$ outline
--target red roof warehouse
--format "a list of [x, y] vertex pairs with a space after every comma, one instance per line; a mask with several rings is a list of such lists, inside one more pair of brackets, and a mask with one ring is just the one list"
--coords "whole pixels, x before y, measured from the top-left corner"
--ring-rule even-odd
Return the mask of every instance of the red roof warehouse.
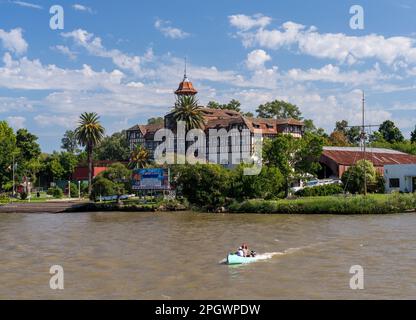
[[371, 161], [379, 173], [384, 174], [384, 165], [401, 164], [416, 164], [416, 156], [411, 155], [394, 150], [377, 148], [368, 148], [366, 154], [362, 151], [360, 147], [324, 147], [323, 153], [320, 159], [320, 162], [323, 168], [323, 177], [328, 178], [332, 177], [341, 178], [343, 174], [349, 167], [354, 165], [358, 161], [364, 159]]

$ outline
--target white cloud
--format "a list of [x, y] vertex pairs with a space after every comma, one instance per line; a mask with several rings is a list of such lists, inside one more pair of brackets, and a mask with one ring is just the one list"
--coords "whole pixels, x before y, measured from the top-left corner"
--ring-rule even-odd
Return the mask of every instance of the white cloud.
[[399, 60], [403, 60], [409, 63], [416, 63], [416, 54], [415, 39], [401, 36], [386, 38], [381, 35], [373, 34], [362, 36], [349, 36], [342, 33], [319, 33], [316, 27], [307, 28], [306, 26], [289, 21], [283, 24], [280, 29], [266, 29], [262, 27], [254, 30], [236, 32], [246, 47], [260, 46], [265, 48], [274, 49], [289, 48], [295, 45], [301, 53], [313, 56], [319, 58], [327, 58], [336, 60], [342, 63], [352, 64], [359, 60], [374, 58], [386, 64], [390, 65]]
[[260, 49], [250, 52], [247, 56], [246, 64], [248, 68], [253, 70], [258, 69], [264, 68], [264, 64], [268, 61], [272, 59], [271, 58], [264, 50]]
[[112, 59], [113, 63], [121, 69], [128, 70], [134, 73], [139, 74], [141, 71], [141, 63], [152, 60], [153, 54], [150, 49], [143, 57], [137, 56], [132, 56], [125, 54], [118, 49], [114, 49], [108, 50], [102, 45], [102, 41], [100, 37], [97, 37], [93, 34], [81, 29], [77, 29], [67, 33], [62, 33], [62, 36], [66, 38], [70, 38], [74, 40], [76, 44], [86, 49], [89, 54], [99, 57]]
[[55, 126], [67, 128], [71, 128], [75, 127], [77, 121], [77, 117], [75, 116], [61, 116], [46, 114], [42, 114], [34, 117], [35, 122], [40, 126], [42, 127]]
[[287, 72], [287, 77], [295, 81], [319, 81], [336, 83], [357, 85], [368, 84], [374, 83], [379, 80], [384, 80], [388, 78], [388, 76], [382, 74], [382, 73], [377, 63], [373, 69], [362, 72], [357, 71], [353, 70], [353, 71], [342, 72], [339, 67], [329, 64], [319, 69], [312, 68], [306, 71], [299, 69], [292, 69]]
[[24, 7], [36, 9], [43, 9], [43, 7], [39, 5], [23, 1], [12, 1], [14, 4]]
[[10, 125], [12, 127], [16, 130], [21, 129], [25, 127], [26, 118], [19, 116], [9, 116], [8, 118], [7, 116], [7, 121]]
[[173, 39], [183, 39], [190, 36], [190, 34], [178, 28], [172, 27], [170, 21], [166, 21], [159, 19], [157, 19], [154, 24], [155, 28], [161, 32], [164, 36]]
[[90, 90], [100, 88], [105, 88], [110, 89], [114, 86], [120, 84], [124, 74], [118, 70], [110, 72], [103, 71], [99, 72], [94, 71], [90, 66], [84, 64], [82, 69], [77, 69], [73, 70], [60, 68], [54, 65], [44, 65], [38, 60], [30, 60], [26, 57], [14, 61], [10, 54], [6, 52], [3, 58], [4, 67], [0, 67], [0, 87], [11, 89], [38, 90], [52, 90], [56, 89], [67, 90]]
[[72, 5], [72, 8], [77, 11], [81, 11], [91, 13], [93, 13], [93, 10], [89, 7], [79, 4], [76, 4]]
[[270, 17], [264, 16], [260, 14], [252, 15], [254, 16], [249, 16], [241, 14], [237, 14], [239, 15], [232, 15], [228, 17], [231, 25], [241, 30], [247, 31], [248, 30], [257, 27], [263, 28], [270, 24], [272, 20]]
[[28, 47], [28, 45], [22, 35], [22, 29], [20, 28], [15, 28], [17, 29], [13, 29], [8, 32], [2, 29], [0, 29], [0, 39], [4, 47], [8, 50], [17, 54], [22, 54], [26, 52]]
[[52, 49], [57, 51], [68, 57], [72, 60], [75, 60], [77, 56], [76, 52], [73, 51], [66, 46], [61, 45], [57, 45], [53, 47], [52, 48]]

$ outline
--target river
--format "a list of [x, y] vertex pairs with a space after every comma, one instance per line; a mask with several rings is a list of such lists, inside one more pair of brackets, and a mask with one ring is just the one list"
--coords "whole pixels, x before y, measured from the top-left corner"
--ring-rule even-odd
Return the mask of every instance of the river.
[[[285, 215], [221, 215], [186, 213], [115, 213], [30, 214], [0, 214], [0, 299], [291, 299], [395, 299], [416, 298], [416, 214], [365, 216]], [[242, 266], [228, 266], [221, 263], [227, 252], [238, 246], [245, 241], [265, 258], [261, 261]], [[49, 286], [51, 265], [62, 265], [64, 272], [64, 290], [52, 290]], [[354, 265], [361, 265], [364, 270], [364, 290], [351, 290], [349, 268]]]

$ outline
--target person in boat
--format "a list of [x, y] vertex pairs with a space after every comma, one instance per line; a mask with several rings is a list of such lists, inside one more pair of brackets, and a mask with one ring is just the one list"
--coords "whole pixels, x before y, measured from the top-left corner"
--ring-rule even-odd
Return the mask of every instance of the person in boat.
[[243, 247], [239, 247], [238, 251], [236, 253], [238, 256], [243, 257], [244, 257], [244, 254]]
[[242, 246], [244, 257], [250, 257], [250, 256], [247, 244], [243, 244]]

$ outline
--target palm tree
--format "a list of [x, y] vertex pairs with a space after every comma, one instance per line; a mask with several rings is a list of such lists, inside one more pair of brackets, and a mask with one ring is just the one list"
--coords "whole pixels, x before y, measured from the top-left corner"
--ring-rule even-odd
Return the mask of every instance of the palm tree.
[[98, 114], [94, 112], [84, 112], [80, 117], [79, 124], [75, 131], [76, 138], [81, 146], [85, 147], [87, 153], [88, 165], [88, 191], [91, 195], [92, 187], [92, 170], [93, 172], [92, 163], [92, 156], [94, 148], [100, 143], [103, 138], [105, 130], [101, 123], [100, 123]]
[[203, 115], [201, 109], [199, 108], [197, 99], [193, 96], [182, 95], [178, 97], [173, 110], [173, 118], [177, 121], [184, 121], [186, 125], [186, 131], [193, 129], [200, 129], [203, 127], [204, 121]]
[[130, 170], [131, 169], [144, 168], [147, 164], [149, 161], [149, 153], [147, 149], [140, 145], [138, 145], [135, 150], [131, 153], [129, 165]]

